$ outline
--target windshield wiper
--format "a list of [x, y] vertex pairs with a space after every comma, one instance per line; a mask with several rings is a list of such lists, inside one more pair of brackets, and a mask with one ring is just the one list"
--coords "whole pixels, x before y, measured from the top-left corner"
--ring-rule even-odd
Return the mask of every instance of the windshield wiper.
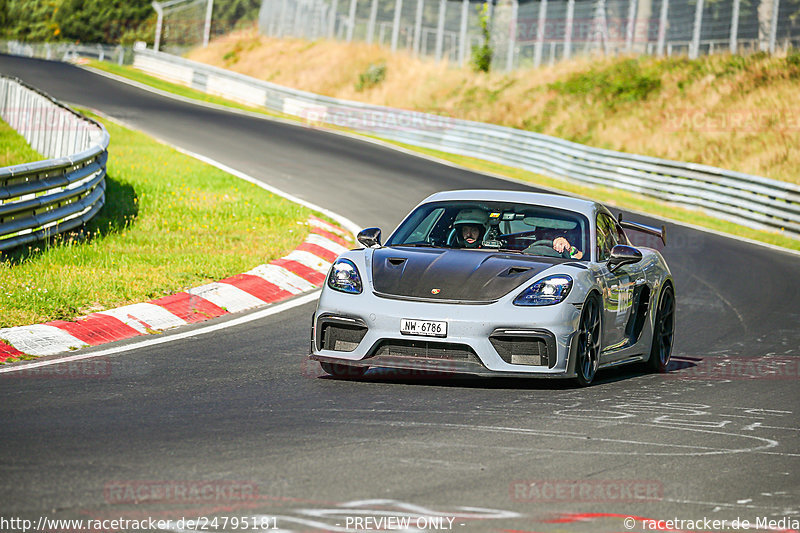
[[417, 243], [408, 243], [398, 244], [394, 246], [413, 247], [433, 247], [433, 244], [425, 242], [419, 242]]

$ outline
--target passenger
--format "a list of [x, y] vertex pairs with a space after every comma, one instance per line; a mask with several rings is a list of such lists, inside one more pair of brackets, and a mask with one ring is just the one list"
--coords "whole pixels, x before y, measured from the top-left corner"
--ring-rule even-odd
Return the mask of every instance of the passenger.
[[566, 256], [567, 255], [572, 259], [580, 260], [583, 256], [583, 252], [571, 244], [567, 239], [568, 238], [562, 236], [557, 238], [553, 240], [553, 249], [559, 253]]

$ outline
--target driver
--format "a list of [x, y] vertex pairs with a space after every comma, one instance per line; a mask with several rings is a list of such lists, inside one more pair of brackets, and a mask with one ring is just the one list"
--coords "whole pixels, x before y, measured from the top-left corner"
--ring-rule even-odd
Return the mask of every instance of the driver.
[[455, 233], [454, 246], [462, 248], [479, 248], [481, 244], [483, 236], [486, 230], [488, 221], [488, 216], [486, 212], [480, 209], [474, 208], [469, 208], [460, 210], [455, 219], [453, 225], [455, 229]]

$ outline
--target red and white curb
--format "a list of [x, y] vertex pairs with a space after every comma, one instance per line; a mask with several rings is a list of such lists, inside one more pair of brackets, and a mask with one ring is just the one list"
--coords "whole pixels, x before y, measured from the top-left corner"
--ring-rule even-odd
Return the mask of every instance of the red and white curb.
[[94, 313], [73, 321], [59, 321], [0, 329], [0, 355], [0, 363], [12, 358], [27, 356], [45, 356], [157, 332], [271, 304], [317, 288], [321, 286], [331, 265], [337, 256], [353, 245], [352, 235], [342, 228], [312, 216], [308, 221], [312, 230], [302, 244], [286, 256], [256, 267], [248, 272], [144, 303], [138, 303]]

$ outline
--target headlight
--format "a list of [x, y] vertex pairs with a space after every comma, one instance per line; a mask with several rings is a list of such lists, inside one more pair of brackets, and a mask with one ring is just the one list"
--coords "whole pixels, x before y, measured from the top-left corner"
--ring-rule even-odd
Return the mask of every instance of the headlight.
[[513, 303], [520, 306], [541, 306], [557, 304], [563, 301], [569, 293], [571, 289], [573, 280], [569, 275], [554, 275], [542, 279], [533, 284], [524, 291], [515, 299]]
[[358, 271], [354, 263], [347, 259], [339, 259], [334, 262], [328, 277], [327, 283], [330, 288], [337, 291], [354, 294], [360, 294], [362, 291], [362, 282]]

